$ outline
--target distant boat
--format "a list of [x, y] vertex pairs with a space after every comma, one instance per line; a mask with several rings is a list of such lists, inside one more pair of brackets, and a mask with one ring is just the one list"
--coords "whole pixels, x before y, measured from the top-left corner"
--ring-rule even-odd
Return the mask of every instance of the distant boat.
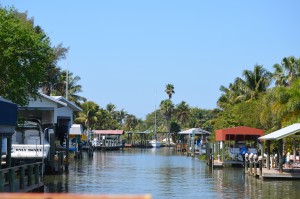
[[11, 158], [14, 159], [23, 160], [34, 159], [38, 159], [43, 160], [41, 159], [47, 158], [50, 147], [50, 146], [49, 142], [45, 139], [44, 131], [43, 133], [40, 122], [37, 120], [32, 120], [28, 121], [25, 121], [24, 124], [18, 125], [18, 130], [13, 134], [12, 139], [12, 147]]
[[151, 140], [150, 143], [151, 144], [153, 148], [160, 148], [161, 147], [161, 143], [155, 139], [153, 140]]
[[150, 141], [150, 145], [151, 144], [153, 148], [160, 148], [161, 146], [161, 144], [158, 140], [157, 142], [156, 129], [156, 105], [155, 108], [155, 120], [154, 124], [155, 122], [154, 129], [154, 139]]

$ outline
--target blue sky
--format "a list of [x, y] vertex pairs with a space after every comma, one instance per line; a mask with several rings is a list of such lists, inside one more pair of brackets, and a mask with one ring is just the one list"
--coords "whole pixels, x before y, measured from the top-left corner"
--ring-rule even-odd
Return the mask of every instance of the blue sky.
[[81, 95], [103, 107], [110, 103], [116, 104], [118, 110], [123, 109], [129, 113], [144, 119], [146, 115], [154, 110], [155, 105], [159, 106], [160, 101], [168, 98], [164, 91], [166, 84], [173, 84], [175, 88], [175, 93], [172, 98], [175, 105], [185, 100], [190, 106], [208, 109], [212, 109], [217, 107], [216, 103], [221, 94], [219, 90], [221, 85], [228, 86], [237, 77], [242, 77], [242, 71], [246, 69], [252, 70], [255, 64], [261, 64], [272, 73], [274, 63], [280, 63], [283, 57], [292, 56], [300, 57], [300, 27], [299, 23], [300, 15], [299, 9], [300, 1], [258, 0], [250, 1], [243, 1], [233, 0], [229, 1], [171, 0], [118, 0], [102, 1], [98, 0], [82, 1], [66, 0], [36, 1], [32, 0], [22, 1], [1, 0], [1, 6], [13, 6], [21, 12], [28, 11], [28, 15], [34, 18], [35, 24], [41, 26], [50, 38], [54, 46], [62, 42], [65, 47], [70, 47], [66, 60], [60, 62], [60, 67], [66, 70], [67, 64], [70, 71], [82, 78], [79, 83], [84, 87]]

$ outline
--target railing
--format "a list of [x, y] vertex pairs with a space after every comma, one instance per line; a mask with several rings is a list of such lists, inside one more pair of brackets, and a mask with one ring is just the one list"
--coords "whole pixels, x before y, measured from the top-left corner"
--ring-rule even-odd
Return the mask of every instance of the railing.
[[38, 163], [26, 164], [18, 166], [2, 169], [0, 171], [0, 192], [27, 192], [40, 187], [43, 183], [41, 182], [42, 170], [42, 162], [36, 162]]

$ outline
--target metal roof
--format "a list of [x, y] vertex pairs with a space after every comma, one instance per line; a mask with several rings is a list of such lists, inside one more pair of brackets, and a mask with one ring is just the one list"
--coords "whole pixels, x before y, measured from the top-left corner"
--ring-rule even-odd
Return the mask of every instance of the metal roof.
[[266, 135], [258, 138], [258, 139], [263, 140], [278, 140], [286, 137], [295, 135], [295, 134], [300, 132], [300, 123], [296, 123], [292, 125], [286, 127], [273, 132]]
[[94, 134], [109, 135], [120, 135], [124, 134], [124, 130], [94, 130], [92, 131]]
[[200, 134], [210, 134], [212, 133], [201, 128], [193, 128], [183, 131], [179, 132], [178, 134], [186, 135], [190, 134], [194, 134], [193, 133], [194, 130], [195, 132], [194, 131], [195, 135]]

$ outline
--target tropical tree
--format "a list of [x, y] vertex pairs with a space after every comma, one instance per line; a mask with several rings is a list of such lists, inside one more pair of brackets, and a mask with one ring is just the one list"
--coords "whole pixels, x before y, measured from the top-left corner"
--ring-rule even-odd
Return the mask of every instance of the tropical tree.
[[244, 92], [249, 96], [246, 98], [253, 99], [257, 99], [260, 93], [265, 92], [267, 92], [266, 91], [270, 84], [272, 79], [271, 80], [272, 75], [270, 72], [265, 69], [260, 65], [255, 65], [253, 71], [248, 70], [244, 70], [243, 75], [245, 78], [244, 83], [244, 87], [240, 88], [243, 89], [247, 92]]
[[137, 120], [136, 116], [130, 114], [128, 115], [127, 115], [125, 119], [125, 123], [124, 126], [125, 124], [125, 129], [128, 131], [134, 131], [136, 126], [138, 125], [138, 118]]
[[278, 119], [276, 120], [280, 122], [279, 128], [300, 121], [299, 117], [300, 115], [300, 79], [296, 80], [294, 80], [290, 87], [276, 87], [271, 91], [269, 96], [271, 100], [269, 101], [270, 103], [270, 107], [272, 114]]
[[27, 14], [25, 13], [19, 13], [16, 9], [12, 8], [5, 9], [0, 7], [0, 27], [1, 25], [0, 38], [0, 95], [5, 98], [10, 100], [22, 106], [27, 105], [29, 100], [31, 97], [36, 98], [39, 94], [40, 83], [44, 81], [47, 74], [47, 68], [50, 64], [54, 53], [51, 47], [49, 38], [39, 26], [35, 26], [33, 19], [28, 19]]
[[175, 109], [175, 114], [176, 120], [182, 125], [180, 126], [184, 126], [187, 122], [190, 116], [190, 108], [188, 104], [184, 101], [183, 101], [177, 105]]
[[[87, 100], [86, 98], [79, 95], [77, 94], [81, 92], [82, 92], [82, 86], [78, 84], [76, 84], [80, 81], [80, 77], [78, 76], [73, 77], [73, 73], [69, 71], [65, 70], [60, 73], [59, 81], [55, 84], [54, 89], [51, 94], [53, 95], [64, 96], [74, 103], [79, 106], [81, 102], [85, 102]], [[68, 82], [68, 91], [66, 91], [67, 87], [66, 85]], [[68, 81], [66, 81], [66, 80], [68, 76]]]
[[170, 99], [171, 99], [173, 94], [175, 93], [174, 89], [174, 85], [172, 84], [167, 84], [166, 87], [165, 91], [167, 94], [169, 98]]
[[75, 119], [75, 121], [85, 126], [88, 131], [91, 131], [95, 126], [98, 120], [97, 115], [99, 110], [99, 106], [94, 102], [90, 101], [87, 101], [81, 104], [82, 110], [83, 111], [79, 112], [79, 116]]
[[281, 64], [276, 63], [273, 67], [275, 70], [273, 74], [273, 78], [275, 79], [275, 85], [278, 86], [291, 86], [292, 82], [298, 78], [299, 78], [300, 74], [300, 59], [297, 59], [293, 56], [289, 56], [291, 57], [286, 57], [282, 59]]
[[171, 118], [172, 114], [174, 110], [174, 106], [173, 102], [169, 99], [161, 101], [160, 106], [160, 110], [162, 114], [165, 118], [167, 122], [167, 124], [166, 128], [167, 132], [170, 132], [169, 122]]

